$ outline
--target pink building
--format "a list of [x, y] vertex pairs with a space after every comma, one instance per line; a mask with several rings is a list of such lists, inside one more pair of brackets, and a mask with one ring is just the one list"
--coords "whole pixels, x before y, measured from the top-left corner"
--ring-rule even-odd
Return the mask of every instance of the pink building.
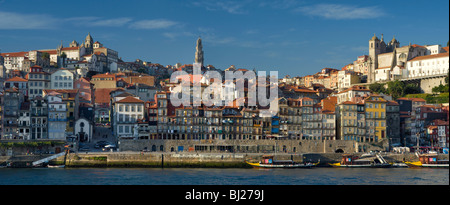
[[93, 86], [87, 78], [80, 78], [74, 82], [74, 89], [78, 89], [79, 90], [80, 98], [80, 102], [94, 103], [92, 101], [92, 92]]

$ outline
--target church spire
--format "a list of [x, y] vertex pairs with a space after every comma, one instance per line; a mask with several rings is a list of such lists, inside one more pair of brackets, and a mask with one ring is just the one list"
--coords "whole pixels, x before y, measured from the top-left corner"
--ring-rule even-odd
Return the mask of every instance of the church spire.
[[200, 63], [202, 67], [204, 63], [204, 61], [202, 42], [201, 38], [199, 37], [197, 41], [196, 51], [195, 56], [195, 63]]

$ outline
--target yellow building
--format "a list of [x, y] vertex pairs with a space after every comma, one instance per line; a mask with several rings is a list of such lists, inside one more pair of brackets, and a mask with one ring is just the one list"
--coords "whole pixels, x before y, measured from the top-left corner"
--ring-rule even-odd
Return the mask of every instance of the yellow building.
[[99, 74], [92, 76], [92, 78], [91, 83], [94, 84], [94, 89], [105, 88], [116, 88], [117, 86], [117, 78], [116, 74], [111, 74], [107, 73], [105, 74]]
[[350, 140], [361, 141], [360, 135], [359, 137], [358, 135], [358, 129], [357, 124], [358, 126], [357, 115], [357, 102], [347, 101], [340, 104], [336, 107], [337, 119], [337, 126], [338, 130], [336, 138], [342, 140]]
[[386, 138], [386, 107], [387, 101], [381, 96], [376, 94], [372, 94], [364, 100], [365, 104], [366, 134], [369, 138], [369, 141], [374, 142], [378, 142]]

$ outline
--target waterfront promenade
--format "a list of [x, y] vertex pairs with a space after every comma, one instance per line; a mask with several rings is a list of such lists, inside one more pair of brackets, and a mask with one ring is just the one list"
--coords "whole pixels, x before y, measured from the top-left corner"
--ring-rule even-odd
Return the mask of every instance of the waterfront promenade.
[[[247, 161], [259, 161], [265, 153], [207, 153], [185, 152], [135, 152], [128, 151], [124, 152], [88, 152], [70, 153], [66, 156], [62, 156], [49, 162], [51, 164], [64, 164], [68, 167], [128, 167], [132, 168], [136, 167], [161, 168], [244, 168], [251, 167], [244, 162]], [[279, 153], [275, 155], [278, 160], [287, 160], [291, 159], [298, 163], [307, 162], [320, 162], [319, 166], [328, 166], [328, 163], [333, 163], [341, 161], [342, 153], [303, 153], [301, 154]], [[16, 156], [12, 157], [4, 156], [0, 157], [0, 164], [11, 161], [18, 167], [27, 167], [40, 156], [32, 156]], [[414, 161], [418, 160], [417, 156], [413, 153], [406, 153], [402, 154], [394, 153], [382, 153], [383, 157], [389, 162]], [[448, 159], [448, 154], [440, 154], [439, 158]], [[363, 153], [357, 153], [358, 156]], [[42, 155], [40, 158], [46, 157]]]

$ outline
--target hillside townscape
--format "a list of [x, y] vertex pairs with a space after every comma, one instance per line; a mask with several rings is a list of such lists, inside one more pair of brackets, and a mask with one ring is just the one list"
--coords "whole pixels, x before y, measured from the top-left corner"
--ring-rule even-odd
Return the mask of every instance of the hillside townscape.
[[[233, 94], [235, 102], [222, 106], [172, 106], [170, 95], [177, 83], [170, 82], [170, 75], [178, 70], [186, 72], [190, 80], [200, 79], [202, 89], [214, 83], [203, 75], [208, 71], [226, 72], [246, 72], [250, 70], [233, 66], [221, 69], [203, 64], [208, 55], [203, 53], [202, 39], [198, 39], [194, 59], [194, 48], [192, 54], [194, 62], [201, 65], [201, 75], [193, 74], [194, 64], [163, 65], [138, 59], [133, 62], [126, 62], [121, 59], [119, 52], [101, 43], [88, 34], [81, 43], [74, 40], [68, 45], [51, 45], [57, 49], [46, 49], [32, 48], [28, 51], [18, 52], [2, 52], [0, 56], [0, 77], [1, 81], [0, 108], [0, 145], [6, 150], [11, 147], [30, 146], [27, 152], [45, 151], [55, 153], [62, 151], [57, 147], [40, 150], [43, 144], [69, 145], [73, 151], [90, 151], [108, 144], [116, 151], [147, 151], [186, 152], [190, 151], [203, 152], [219, 151], [234, 152], [260, 152], [273, 149], [264, 146], [264, 142], [270, 140], [295, 140], [301, 143], [294, 146], [282, 145], [278, 150], [282, 152], [300, 152], [306, 149], [302, 144], [327, 141], [357, 143], [356, 151], [368, 151], [371, 145], [382, 151], [389, 151], [396, 147], [420, 147], [439, 151], [448, 146], [449, 134], [448, 76], [449, 72], [449, 46], [433, 45], [402, 44], [394, 36], [391, 41], [376, 35], [361, 44], [367, 45], [368, 55], [355, 56], [355, 60], [340, 68], [316, 68], [317, 73], [304, 76], [280, 76], [278, 82], [278, 113], [271, 117], [259, 116], [260, 106], [248, 106], [248, 86], [243, 94], [238, 92]], [[332, 145], [328, 152], [348, 151], [348, 144], [342, 148]]]

